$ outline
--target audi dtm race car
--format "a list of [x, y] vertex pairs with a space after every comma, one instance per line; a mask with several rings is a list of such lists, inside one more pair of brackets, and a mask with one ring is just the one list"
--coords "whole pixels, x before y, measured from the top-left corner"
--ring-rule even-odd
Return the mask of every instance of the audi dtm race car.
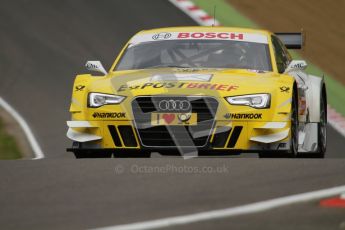
[[292, 60], [287, 49], [297, 49], [303, 46], [303, 37], [301, 33], [273, 33], [262, 30], [220, 27], [174, 27], [141, 31], [130, 39], [121, 52], [107, 73], [99, 61], [87, 61], [86, 69], [101, 72], [102, 76], [95, 76], [88, 74], [78, 75], [75, 80], [70, 111], [72, 116], [71, 121], [67, 121], [68, 128], [67, 137], [73, 141], [72, 147], [66, 150], [74, 153], [77, 158], [88, 157], [134, 156], [149, 157], [152, 151], [164, 154], [179, 154], [183, 156], [238, 154], [244, 152], [258, 153], [260, 157], [296, 157], [300, 156], [323, 157], [326, 149], [326, 130], [327, 116], [326, 89], [323, 79], [303, 72], [308, 65], [304, 60]]

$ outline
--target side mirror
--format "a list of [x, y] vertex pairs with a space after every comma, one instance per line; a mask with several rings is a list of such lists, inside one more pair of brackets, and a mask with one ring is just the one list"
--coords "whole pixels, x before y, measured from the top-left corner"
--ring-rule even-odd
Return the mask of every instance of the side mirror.
[[304, 70], [306, 69], [308, 65], [307, 65], [306, 61], [302, 60], [292, 60], [288, 66], [285, 71], [285, 73], [296, 70]]
[[100, 72], [104, 74], [105, 75], [107, 75], [107, 71], [104, 68], [100, 61], [87, 61], [85, 65], [86, 69], [92, 71]]

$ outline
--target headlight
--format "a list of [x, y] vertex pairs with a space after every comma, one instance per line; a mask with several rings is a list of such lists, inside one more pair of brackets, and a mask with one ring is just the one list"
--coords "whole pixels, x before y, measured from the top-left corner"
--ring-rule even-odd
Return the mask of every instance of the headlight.
[[244, 105], [249, 106], [255, 108], [268, 108], [270, 105], [270, 94], [253, 94], [251, 95], [245, 95], [239, 96], [227, 97], [225, 98], [230, 104], [235, 105]]
[[98, 93], [90, 93], [89, 96], [89, 107], [94, 107], [92, 108], [99, 107], [104, 105], [113, 104], [118, 104], [122, 102], [125, 98], [124, 96], [115, 95]]

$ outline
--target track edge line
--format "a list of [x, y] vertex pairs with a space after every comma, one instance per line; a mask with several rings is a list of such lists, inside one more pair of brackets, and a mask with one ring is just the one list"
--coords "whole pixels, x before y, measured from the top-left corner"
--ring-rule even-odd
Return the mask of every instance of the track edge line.
[[210, 220], [219, 219], [223, 218], [255, 213], [270, 210], [279, 207], [314, 200], [332, 196], [342, 194], [345, 190], [345, 184], [340, 186], [298, 194], [262, 201], [252, 203], [228, 208], [208, 211], [185, 215], [178, 216], [146, 221], [120, 225], [110, 226], [102, 228], [97, 228], [97, 230], [137, 230], [154, 229], [188, 224]]
[[0, 107], [1, 107], [10, 114], [19, 125], [23, 131], [32, 149], [34, 156], [33, 160], [42, 159], [45, 157], [45, 156], [32, 131], [27, 123], [23, 117], [7, 102], [1, 97], [0, 98]]

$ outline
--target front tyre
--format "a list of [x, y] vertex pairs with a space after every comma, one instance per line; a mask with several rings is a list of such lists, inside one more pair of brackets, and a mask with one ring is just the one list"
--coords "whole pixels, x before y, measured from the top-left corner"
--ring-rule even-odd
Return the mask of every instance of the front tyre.
[[294, 86], [293, 95], [291, 107], [291, 122], [290, 133], [291, 137], [290, 138], [291, 140], [290, 145], [290, 149], [288, 153], [287, 152], [287, 157], [296, 157], [298, 154], [298, 147], [299, 133], [298, 129], [299, 125], [298, 115], [299, 117], [298, 110], [298, 99], [297, 88], [295, 84]]

